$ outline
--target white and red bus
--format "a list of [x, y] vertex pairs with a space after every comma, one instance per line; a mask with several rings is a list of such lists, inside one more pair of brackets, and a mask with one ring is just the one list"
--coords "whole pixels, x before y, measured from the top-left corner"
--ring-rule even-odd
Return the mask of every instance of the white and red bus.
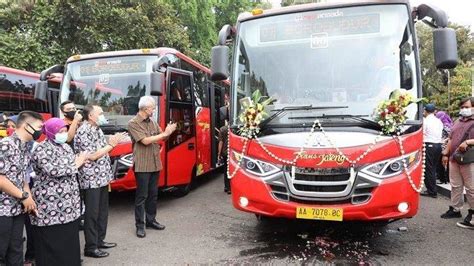
[[[124, 51], [106, 52], [73, 56], [68, 59], [64, 68], [64, 77], [61, 84], [60, 101], [72, 100], [79, 109], [90, 103], [95, 103], [102, 107], [110, 124], [101, 128], [107, 136], [120, 131], [127, 131], [127, 122], [137, 114], [139, 98], [145, 95], [155, 95], [157, 102], [155, 118], [163, 130], [169, 122], [177, 122], [178, 129], [161, 147], [161, 158], [164, 168], [160, 173], [159, 186], [163, 188], [174, 188], [178, 194], [187, 194], [194, 178], [210, 171], [218, 166], [217, 150], [218, 144], [217, 139], [218, 129], [224, 125], [224, 116], [219, 113], [225, 102], [225, 96], [228, 85], [224, 82], [211, 82], [210, 77], [210, 70], [177, 50], [169, 48], [156, 48]], [[115, 170], [115, 179], [111, 184], [111, 188], [118, 191], [135, 189], [136, 185], [132, 166], [133, 158], [131, 142], [127, 141], [117, 146], [110, 154]], [[44, 77], [63, 68], [57, 66], [44, 71]], [[40, 92], [38, 97], [43, 98], [44, 93]]]
[[[422, 97], [422, 87], [420, 63], [414, 24], [418, 20], [430, 18], [427, 22], [434, 27], [435, 61], [438, 68], [453, 68], [457, 62], [456, 38], [453, 30], [447, 28], [447, 18], [444, 12], [424, 4], [412, 9], [406, 0], [375, 0], [310, 4], [267, 10], [257, 10], [239, 15], [236, 27], [225, 25], [220, 32], [218, 44], [212, 51], [212, 76], [214, 80], [223, 80], [230, 76], [231, 84], [230, 100], [229, 165], [233, 205], [239, 210], [254, 213], [259, 217], [266, 216], [339, 221], [348, 220], [387, 221], [415, 216], [418, 208], [423, 156], [422, 105], [411, 104], [407, 110], [408, 121], [402, 126], [400, 137], [381, 134], [381, 128], [372, 115], [379, 102], [388, 98], [394, 89], [401, 89], [416, 98]], [[273, 98], [277, 101], [264, 107], [268, 116], [261, 121], [258, 134], [253, 138], [244, 137], [241, 130], [244, 125], [239, 117], [257, 89], [261, 95]], [[229, 65], [227, 44], [233, 40], [233, 58]]]
[[[34, 98], [35, 86], [40, 77], [40, 74], [2, 66], [0, 66], [0, 113], [5, 113], [17, 114], [22, 111], [27, 110], [35, 111], [39, 113], [46, 119], [56, 115], [56, 109], [59, 92], [59, 86], [61, 80], [59, 76], [52, 77], [47, 81], [47, 85], [49, 88], [49, 93], [45, 102]], [[5, 136], [4, 131], [0, 135]]]

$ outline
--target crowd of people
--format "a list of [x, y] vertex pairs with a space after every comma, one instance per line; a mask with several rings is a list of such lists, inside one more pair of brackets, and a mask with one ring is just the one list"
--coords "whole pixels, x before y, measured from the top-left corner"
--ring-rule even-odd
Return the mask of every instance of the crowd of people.
[[[79, 234], [80, 217], [84, 209], [84, 256], [100, 258], [110, 255], [104, 249], [114, 248], [118, 244], [105, 241], [108, 219], [108, 188], [113, 175], [109, 152], [127, 137], [127, 133], [117, 133], [107, 139], [100, 127], [108, 122], [101, 107], [97, 105], [86, 105], [82, 111], [77, 111], [73, 102], [68, 101], [59, 105], [64, 119], [54, 118], [44, 121], [40, 114], [30, 111], [23, 111], [16, 117], [5, 118], [12, 120], [8, 136], [0, 140], [0, 265], [23, 265], [24, 260], [34, 260], [37, 265], [81, 265]], [[138, 237], [145, 237], [145, 227], [160, 230], [166, 228], [156, 220], [157, 184], [161, 165], [159, 153], [159, 141], [165, 141], [176, 129], [176, 124], [169, 124], [163, 131], [152, 118], [156, 105], [155, 100], [149, 96], [143, 96], [139, 102], [139, 112], [129, 123], [129, 132], [132, 142], [135, 161], [134, 168], [137, 184], [135, 207], [136, 233]], [[23, 258], [23, 231], [26, 224], [27, 231], [27, 252]], [[44, 133], [45, 140], [37, 142]]]
[[[128, 122], [128, 133], [119, 133], [106, 138], [100, 127], [108, 122], [101, 107], [97, 105], [86, 105], [82, 111], [77, 110], [73, 102], [67, 101], [61, 104], [60, 108], [64, 118], [52, 118], [44, 121], [40, 114], [30, 111], [24, 111], [15, 116], [4, 117], [8, 135], [0, 141], [0, 265], [22, 265], [25, 260], [35, 260], [37, 265], [81, 265], [79, 233], [80, 218], [83, 213], [85, 242], [84, 256], [100, 258], [110, 255], [104, 249], [114, 248], [118, 244], [105, 241], [108, 219], [108, 189], [114, 173], [108, 153], [126, 138], [131, 137], [134, 159], [134, 170], [137, 186], [135, 202], [135, 224], [137, 237], [146, 238], [146, 228], [161, 230], [166, 228], [156, 220], [157, 186], [162, 164], [160, 160], [160, 142], [166, 141], [176, 129], [176, 124], [169, 124], [163, 131], [152, 118], [156, 108], [156, 102], [152, 96], [142, 96], [138, 104], [139, 113]], [[440, 111], [432, 104], [425, 105], [423, 129], [426, 152], [426, 190], [420, 195], [437, 198], [436, 182], [443, 183], [449, 182], [451, 186], [451, 206], [440, 218], [461, 218], [465, 190], [469, 208], [465, 218], [456, 224], [463, 228], [474, 229], [474, 162], [460, 162], [458, 158], [463, 156], [474, 144], [474, 96], [460, 101], [460, 118], [453, 122], [445, 112]], [[227, 163], [228, 125], [220, 128], [218, 156], [223, 164]], [[27, 236], [27, 253], [23, 257], [23, 231], [26, 225]], [[225, 192], [231, 193], [229, 181], [225, 176]], [[37, 142], [44, 133], [45, 140]]]
[[[442, 219], [462, 218], [461, 210], [464, 204], [464, 190], [466, 194], [467, 201], [469, 208], [464, 219], [456, 224], [463, 228], [474, 229], [474, 165], [473, 156], [467, 154], [469, 149], [474, 146], [474, 97], [469, 97], [461, 100], [459, 107], [459, 118], [454, 123], [447, 113], [437, 110], [434, 104], [425, 104], [424, 113], [425, 118], [423, 124], [424, 141], [426, 148], [426, 161], [425, 180], [426, 190], [420, 194], [423, 196], [437, 198], [438, 193], [437, 188], [437, 178], [439, 183], [449, 183], [451, 187], [451, 205], [446, 213], [441, 215]], [[473, 153], [472, 149], [469, 153]]]

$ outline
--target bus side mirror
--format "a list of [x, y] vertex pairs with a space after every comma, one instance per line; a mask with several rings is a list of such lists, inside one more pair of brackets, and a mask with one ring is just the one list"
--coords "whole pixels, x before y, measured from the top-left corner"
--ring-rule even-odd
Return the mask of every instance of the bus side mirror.
[[165, 78], [165, 74], [160, 72], [152, 72], [150, 78], [151, 82], [151, 86], [150, 93], [152, 96], [162, 96], [163, 94], [162, 86], [164, 82]]
[[43, 80], [41, 81], [37, 81], [35, 85], [35, 89], [34, 96], [35, 99], [43, 101], [47, 101], [48, 86], [48, 82], [47, 80]]
[[216, 81], [225, 80], [228, 78], [229, 74], [229, 68], [228, 70], [229, 62], [229, 47], [224, 45], [213, 46], [211, 53], [212, 53], [211, 58], [211, 80]]
[[450, 69], [455, 68], [458, 62], [457, 43], [455, 30], [448, 28], [438, 28], [433, 30], [433, 38], [434, 54], [435, 64], [437, 68], [444, 69]]

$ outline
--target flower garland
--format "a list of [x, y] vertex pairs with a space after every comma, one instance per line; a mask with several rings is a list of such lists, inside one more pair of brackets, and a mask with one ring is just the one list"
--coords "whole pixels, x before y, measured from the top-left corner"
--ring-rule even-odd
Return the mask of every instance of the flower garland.
[[406, 109], [410, 104], [419, 102], [425, 99], [421, 98], [416, 99], [408, 92], [397, 89], [392, 92], [388, 100], [382, 100], [378, 105], [375, 112], [374, 120], [382, 127], [382, 132], [387, 135], [391, 135], [398, 131], [400, 131], [400, 127], [404, 124], [408, 117], [406, 115], [407, 111]]
[[239, 128], [239, 132], [240, 136], [247, 138], [252, 138], [257, 135], [261, 131], [259, 126], [262, 120], [269, 115], [265, 112], [265, 107], [272, 103], [275, 99], [266, 96], [262, 96], [260, 91], [256, 90], [252, 95], [252, 98], [249, 97], [241, 99], [241, 104], [244, 110], [239, 116], [239, 120], [243, 123]]
[[[251, 100], [247, 98], [247, 102], [243, 101], [244, 110], [240, 116], [240, 121], [245, 124], [239, 128], [239, 133], [244, 139], [244, 143], [241, 155], [232, 174], [230, 172], [230, 145], [228, 141], [227, 175], [229, 179], [233, 178], [240, 168], [243, 157], [247, 150], [249, 142], [253, 137], [258, 144], [265, 152], [268, 155], [281, 163], [294, 166], [307, 145], [314, 135], [316, 125], [321, 131], [323, 136], [342, 158], [351, 165], [351, 169], [370, 153], [380, 140], [383, 135], [392, 135], [396, 132], [401, 155], [405, 155], [402, 139], [400, 135], [401, 126], [406, 120], [406, 107], [412, 103], [420, 102], [424, 99], [414, 99], [412, 95], [408, 93], [396, 90], [390, 95], [390, 99], [382, 101], [376, 109], [375, 120], [381, 125], [382, 130], [373, 141], [366, 151], [358, 156], [355, 160], [351, 160], [329, 137], [318, 119], [314, 121], [310, 131], [304, 143], [305, 143], [295, 155], [294, 160], [287, 160], [279, 157], [266, 148], [257, 135], [260, 130], [259, 125], [262, 120], [267, 115], [263, 109], [274, 100], [270, 98], [263, 101], [260, 93], [257, 89], [254, 93]], [[416, 192], [420, 193], [424, 185], [425, 173], [425, 156], [426, 148], [423, 143], [422, 158], [422, 174], [420, 182], [420, 188], [416, 186], [408, 170], [407, 160], [403, 160], [404, 171], [411, 186]], [[229, 136], [231, 132], [229, 127]]]

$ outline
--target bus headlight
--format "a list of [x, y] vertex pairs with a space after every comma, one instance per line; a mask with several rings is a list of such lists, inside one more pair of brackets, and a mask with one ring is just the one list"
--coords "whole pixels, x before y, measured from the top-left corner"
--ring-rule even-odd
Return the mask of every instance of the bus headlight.
[[367, 166], [360, 171], [365, 172], [363, 173], [379, 178], [385, 178], [390, 177], [401, 174], [404, 170], [404, 161], [409, 169], [414, 166], [419, 160], [419, 156], [420, 152], [417, 151], [410, 154], [397, 158], [375, 163]]
[[261, 177], [266, 177], [274, 174], [280, 171], [281, 171], [281, 169], [274, 165], [263, 161], [251, 158], [247, 156], [243, 156], [243, 155], [237, 152], [233, 151], [232, 154], [232, 158], [233, 160], [237, 165], [240, 161], [240, 167], [241, 167], [248, 172], [254, 175]]

